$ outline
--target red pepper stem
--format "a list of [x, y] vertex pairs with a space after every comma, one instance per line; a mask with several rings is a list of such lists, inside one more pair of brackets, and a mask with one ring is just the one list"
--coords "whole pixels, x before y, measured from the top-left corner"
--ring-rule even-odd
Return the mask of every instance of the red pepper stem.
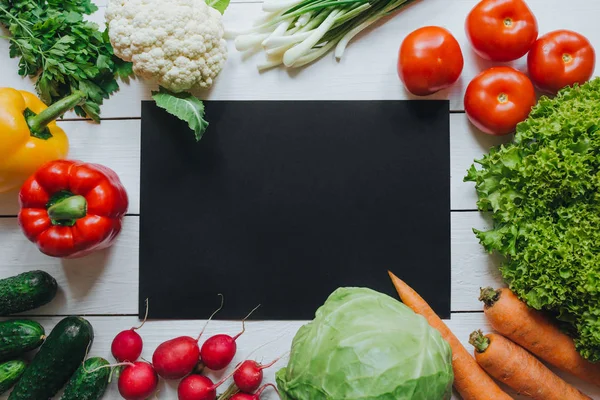
[[85, 217], [87, 214], [87, 201], [82, 195], [75, 195], [73, 196], [67, 197], [57, 202], [48, 208], [48, 216], [53, 220], [61, 221], [68, 220], [76, 220]]
[[54, 121], [68, 111], [81, 103], [86, 99], [86, 94], [80, 91], [76, 91], [70, 95], [56, 102], [38, 114], [27, 118], [27, 123], [33, 136], [39, 135], [46, 128], [48, 124]]

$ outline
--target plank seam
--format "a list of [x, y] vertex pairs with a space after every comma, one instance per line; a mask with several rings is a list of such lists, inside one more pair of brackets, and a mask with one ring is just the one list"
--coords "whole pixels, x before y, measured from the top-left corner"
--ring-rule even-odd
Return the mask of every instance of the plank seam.
[[[19, 318], [23, 317], [32, 318], [41, 318], [64, 317], [72, 316], [74, 314], [70, 313], [71, 314], [24, 314], [4, 316], [0, 317], [1, 319], [10, 318]], [[98, 317], [102, 318], [115, 317], [138, 317], [138, 313], [126, 314], [108, 314], [86, 313], [77, 314], [77, 316], [87, 317]], [[451, 315], [458, 314], [481, 314], [484, 312], [479, 310], [473, 311], [451, 311]], [[251, 320], [248, 322], [294, 322], [294, 320]], [[171, 320], [165, 319], [149, 319], [149, 321], [169, 321]], [[188, 319], [178, 320], [176, 321], [197, 320], [206, 320], [199, 317], [199, 319]], [[216, 320], [219, 321], [239, 321], [234, 319], [229, 319], [227, 320]]]
[[[108, 117], [106, 118], [101, 118], [100, 121], [116, 121], [137, 120], [141, 120], [141, 117]], [[92, 122], [92, 120], [88, 118], [63, 118], [57, 122]], [[450, 114], [465, 114], [465, 110], [450, 110]], [[283, 101], [291, 101], [289, 100], [280, 100]]]

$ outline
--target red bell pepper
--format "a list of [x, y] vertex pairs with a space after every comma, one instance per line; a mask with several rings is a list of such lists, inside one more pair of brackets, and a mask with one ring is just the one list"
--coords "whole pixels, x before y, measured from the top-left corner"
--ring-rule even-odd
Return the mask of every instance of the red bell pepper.
[[116, 173], [109, 168], [99, 165], [66, 160], [58, 160], [47, 163], [37, 170], [22, 186], [19, 196], [21, 209], [18, 217], [19, 223], [26, 237], [37, 245], [41, 252], [53, 257], [70, 258], [82, 257], [90, 253], [110, 246], [121, 230], [122, 219], [128, 208], [128, 198], [125, 190]]

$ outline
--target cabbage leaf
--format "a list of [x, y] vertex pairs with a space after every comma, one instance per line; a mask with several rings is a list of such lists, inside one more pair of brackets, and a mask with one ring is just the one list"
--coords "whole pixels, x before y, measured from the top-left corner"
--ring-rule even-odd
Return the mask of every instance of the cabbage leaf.
[[388, 296], [366, 288], [340, 288], [330, 295], [325, 304], [318, 309], [314, 320], [300, 328], [293, 340], [289, 364], [277, 372], [276, 379], [283, 400], [438, 400], [450, 398], [453, 380], [452, 359], [450, 347], [437, 331], [431, 327], [423, 317], [416, 314], [402, 303]]

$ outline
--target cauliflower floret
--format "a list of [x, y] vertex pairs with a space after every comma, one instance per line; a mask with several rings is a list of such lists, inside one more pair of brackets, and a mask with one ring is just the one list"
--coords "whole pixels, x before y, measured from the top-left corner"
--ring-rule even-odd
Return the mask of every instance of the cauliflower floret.
[[162, 86], [174, 92], [186, 91], [196, 87], [209, 88], [227, 60], [227, 49], [221, 15], [218, 11], [207, 5], [204, 0], [110, 0], [106, 12], [110, 40], [115, 54], [123, 60], [132, 62], [135, 74], [147, 79], [154, 79]]

